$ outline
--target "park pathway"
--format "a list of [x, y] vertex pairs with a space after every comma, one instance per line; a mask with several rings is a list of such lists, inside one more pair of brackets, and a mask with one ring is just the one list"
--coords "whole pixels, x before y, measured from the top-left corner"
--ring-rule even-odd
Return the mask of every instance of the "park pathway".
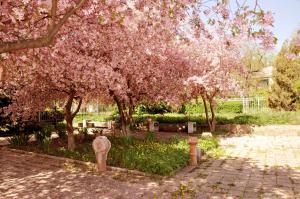
[[[251, 199], [282, 199], [287, 198], [296, 199], [300, 199], [300, 136], [274, 136], [269, 134], [268, 136], [262, 135], [247, 135], [236, 137], [222, 138], [221, 143], [222, 147], [226, 150], [226, 156], [220, 159], [212, 160], [203, 163], [197, 168], [190, 172], [182, 172], [168, 181], [164, 182], [169, 189], [176, 190], [176, 185], [181, 184], [181, 190], [172, 193], [178, 196], [187, 195], [200, 199], [203, 198], [221, 199], [225, 198], [232, 199], [238, 198]], [[165, 192], [161, 194], [166, 196], [162, 198], [168, 198], [168, 193]]]
[[192, 170], [188, 168], [180, 172], [175, 176], [161, 180], [140, 176], [119, 173], [110, 171], [103, 174], [97, 174], [89, 172], [84, 172], [65, 164], [62, 166], [60, 162], [50, 158], [43, 158], [29, 154], [0, 149], [0, 198], [55, 198], [99, 198], [103, 199], [118, 198], [126, 198], [130, 199], [141, 198], [157, 199], [172, 198], [197, 198], [201, 199], [210, 198], [239, 198], [276, 199], [287, 198], [300, 199], [300, 136], [288, 136], [244, 135], [246, 136], [222, 138], [221, 143], [222, 147], [226, 150], [226, 156], [220, 159], [210, 159]]

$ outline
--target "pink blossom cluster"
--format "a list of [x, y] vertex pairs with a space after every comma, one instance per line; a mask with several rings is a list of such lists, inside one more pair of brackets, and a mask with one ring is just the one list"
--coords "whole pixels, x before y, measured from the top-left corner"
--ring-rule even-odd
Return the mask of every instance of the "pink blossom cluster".
[[[241, 9], [237, 12], [232, 13], [226, 4], [217, 3], [210, 7], [202, 5], [202, 1], [182, 0], [178, 1], [134, 0], [105, 1], [99, 0], [82, 0], [83, 4], [64, 24], [55, 36], [55, 40], [49, 47], [34, 48], [16, 51], [1, 55], [1, 61], [0, 65], [5, 71], [2, 87], [13, 99], [12, 105], [7, 109], [7, 113], [12, 111], [15, 118], [22, 116], [26, 118], [31, 117], [38, 111], [51, 106], [55, 103], [65, 107], [70, 100], [75, 101], [81, 97], [85, 102], [96, 99], [106, 103], [116, 103], [125, 110], [129, 110], [144, 102], [150, 103], [163, 100], [176, 105], [193, 95], [206, 94], [218, 95], [223, 97], [239, 89], [237, 78], [245, 72], [240, 60], [242, 54], [241, 47], [250, 40], [258, 40], [263, 46], [268, 47], [272, 46], [273, 36], [268, 27], [272, 25], [273, 19], [269, 12], [256, 14], [248, 9]], [[72, 0], [50, 1], [13, 1], [8, 0], [2, 5], [0, 15], [0, 42], [16, 42], [21, 39], [28, 39], [41, 37], [61, 20], [73, 8], [77, 6], [79, 1]], [[249, 22], [254, 18], [261, 23], [255, 25]], [[261, 25], [259, 32], [252, 29]], [[58, 9], [53, 11], [55, 1]]]

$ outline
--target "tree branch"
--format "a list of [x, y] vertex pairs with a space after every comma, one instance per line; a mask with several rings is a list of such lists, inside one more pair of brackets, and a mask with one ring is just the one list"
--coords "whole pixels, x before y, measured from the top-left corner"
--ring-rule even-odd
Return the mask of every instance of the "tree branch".
[[[31, 48], [35, 48], [44, 47], [50, 45], [54, 40], [54, 39], [58, 32], [61, 28], [66, 22], [77, 10], [83, 6], [83, 4], [88, 0], [80, 0], [76, 6], [72, 8], [69, 9], [65, 14], [58, 22], [59, 23], [55, 23], [57, 17], [52, 15], [52, 17], [53, 21], [48, 30], [48, 31], [47, 35], [41, 37], [36, 39], [25, 39], [17, 41], [8, 42], [4, 42], [0, 43], [0, 53], [12, 52], [13, 51]], [[57, 7], [57, 0], [52, 0], [52, 4], [51, 13], [56, 13]]]
[[77, 97], [78, 99], [78, 104], [76, 110], [72, 113], [71, 117], [74, 118], [79, 111], [82, 103], [82, 97]]

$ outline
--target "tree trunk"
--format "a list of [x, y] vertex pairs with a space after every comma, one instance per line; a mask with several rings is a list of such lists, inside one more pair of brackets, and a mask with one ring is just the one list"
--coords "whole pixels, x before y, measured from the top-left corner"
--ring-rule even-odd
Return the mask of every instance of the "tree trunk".
[[68, 119], [67, 121], [66, 119], [67, 124], [67, 128], [65, 129], [67, 129], [68, 141], [68, 150], [73, 151], [74, 151], [75, 147], [75, 142], [74, 133], [73, 133], [74, 131], [72, 123], [73, 120]]
[[209, 106], [211, 114], [211, 119], [209, 116], [207, 104], [206, 100], [204, 96], [202, 96], [202, 98], [205, 110], [206, 121], [209, 128], [210, 132], [214, 132], [215, 130], [216, 123], [215, 118], [214, 108], [212, 104], [212, 100], [208, 100], [209, 104]]
[[[68, 144], [68, 150], [73, 151], [74, 151], [75, 147], [75, 142], [73, 124], [73, 120], [80, 108], [82, 103], [82, 98], [80, 97], [75, 97], [75, 91], [71, 89], [68, 99], [65, 105], [64, 110], [65, 119], [67, 123]], [[78, 104], [75, 111], [72, 114], [72, 111], [71, 111], [74, 98], [78, 100]]]
[[206, 101], [203, 95], [202, 98], [205, 110], [206, 121], [209, 128], [211, 131], [211, 128], [209, 120], [208, 110]]
[[216, 123], [214, 109], [212, 100], [209, 100], [211, 115], [210, 126], [210, 128], [211, 126], [210, 131], [213, 132], [215, 131]]
[[131, 125], [125, 122], [122, 122], [121, 125], [123, 135], [128, 136], [131, 134], [130, 126]]
[[126, 109], [125, 104], [118, 99], [116, 98], [118, 97], [114, 96], [114, 99], [117, 104], [118, 109], [120, 116], [121, 126], [122, 134], [126, 136], [128, 136], [130, 133], [130, 119], [128, 118], [128, 114], [126, 113]]

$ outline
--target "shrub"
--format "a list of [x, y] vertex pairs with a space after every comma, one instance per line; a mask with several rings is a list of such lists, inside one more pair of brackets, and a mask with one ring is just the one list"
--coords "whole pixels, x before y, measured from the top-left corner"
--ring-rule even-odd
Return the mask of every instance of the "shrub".
[[182, 104], [181, 108], [179, 109], [179, 113], [183, 113], [183, 114], [187, 113], [190, 114], [203, 113], [205, 112], [204, 105], [201, 103], [190, 102]]
[[146, 133], [145, 136], [144, 140], [148, 142], [152, 142], [156, 140], [156, 134], [153, 132], [150, 131]]
[[[216, 112], [221, 113], [242, 113], [243, 109], [243, 107], [242, 102], [236, 101], [227, 101], [223, 102], [219, 102], [217, 108]], [[188, 103], [183, 104], [179, 111], [179, 113], [194, 114], [205, 113], [205, 111], [203, 103], [199, 103], [192, 102]]]
[[82, 135], [83, 135], [83, 139], [86, 140], [88, 137], [88, 129], [86, 128], [83, 128], [79, 129], [79, 134]]
[[49, 152], [51, 148], [51, 145], [52, 141], [50, 137], [45, 137], [40, 144], [40, 145], [43, 149], [44, 151]]
[[179, 136], [177, 135], [175, 135], [171, 137], [168, 141], [169, 143], [174, 144], [178, 144], [181, 140]]
[[243, 106], [242, 102], [238, 101], [225, 101], [227, 102], [223, 102], [219, 104], [217, 108], [217, 112], [222, 113], [229, 113], [227, 112], [234, 113], [242, 113], [243, 111]]
[[61, 123], [57, 123], [55, 126], [55, 129], [58, 135], [61, 139], [66, 139], [67, 137], [66, 128], [66, 124], [62, 122], [59, 122]]
[[117, 144], [121, 145], [125, 145], [126, 146], [135, 144], [134, 143], [134, 138], [130, 136], [123, 136], [119, 138], [120, 140], [118, 141], [121, 141]]
[[8, 141], [11, 145], [16, 146], [24, 146], [28, 144], [30, 137], [29, 135], [24, 133], [19, 133], [21, 134], [17, 134], [10, 138], [8, 138]]
[[166, 104], [168, 103], [162, 102], [155, 104], [141, 105], [137, 107], [136, 112], [138, 114], [148, 113], [151, 114], [160, 114], [167, 113], [171, 112], [172, 107]]
[[108, 164], [113, 166], [117, 166], [124, 167], [130, 169], [137, 169], [137, 170], [149, 173], [163, 175], [169, 175], [173, 173], [177, 169], [187, 165], [189, 157], [188, 155], [188, 151], [174, 144], [170, 144], [159, 142], [146, 142], [133, 138], [133, 143], [126, 146], [118, 144], [123, 138], [115, 138], [111, 137], [109, 138], [112, 143], [112, 147], [109, 153], [108, 158]]
[[34, 132], [35, 137], [37, 142], [38, 142], [39, 146], [40, 144], [41, 146], [46, 138], [50, 138], [53, 131], [54, 133], [55, 129], [53, 125], [45, 125], [41, 127], [43, 128], [39, 131]]
[[208, 138], [202, 139], [199, 140], [198, 144], [202, 150], [206, 152], [217, 148], [219, 147], [219, 143], [217, 139], [213, 137], [212, 138]]

